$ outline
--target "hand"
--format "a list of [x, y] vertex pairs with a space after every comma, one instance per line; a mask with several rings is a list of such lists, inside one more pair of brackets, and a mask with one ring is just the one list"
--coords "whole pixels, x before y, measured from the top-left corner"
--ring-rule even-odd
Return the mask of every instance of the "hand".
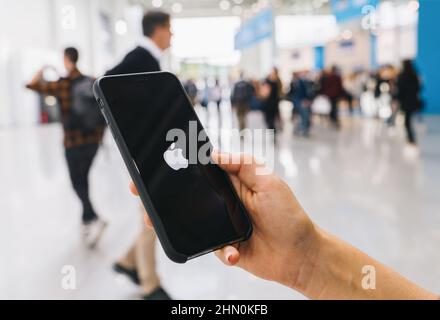
[[313, 224], [304, 211], [287, 184], [274, 174], [257, 175], [260, 166], [250, 155], [238, 154], [237, 155], [213, 153], [213, 160], [230, 175], [231, 180], [239, 196], [250, 215], [253, 223], [254, 231], [249, 241], [241, 243], [237, 246], [228, 246], [215, 253], [225, 265], [236, 265], [261, 278], [276, 281], [292, 287], [296, 287], [302, 267], [305, 265], [309, 251], [316, 246], [316, 231]]
[[32, 86], [36, 85], [42, 81], [43, 80], [44, 68], [42, 68], [37, 72], [29, 83], [28, 86]]
[[[216, 252], [217, 257], [224, 263], [229, 266], [235, 265], [259, 277], [269, 280], [275, 281], [294, 288], [301, 282], [306, 274], [303, 269], [307, 262], [309, 254], [316, 246], [317, 233], [313, 224], [307, 216], [290, 189], [283, 181], [274, 174], [266, 175], [257, 175], [258, 164], [251, 156], [242, 154], [234, 155], [229, 154], [213, 153], [212, 158], [224, 170], [229, 173], [232, 182], [239, 196], [250, 215], [254, 229], [252, 236], [249, 240], [234, 246], [228, 246]], [[145, 222], [148, 227], [152, 227], [150, 219], [145, 214]], [[136, 187], [131, 182], [130, 189], [137, 196]]]

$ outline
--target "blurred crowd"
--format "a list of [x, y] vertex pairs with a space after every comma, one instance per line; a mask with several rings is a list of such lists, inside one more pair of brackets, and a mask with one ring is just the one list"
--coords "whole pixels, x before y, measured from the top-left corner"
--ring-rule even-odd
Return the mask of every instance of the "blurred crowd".
[[294, 134], [308, 137], [315, 117], [327, 119], [336, 130], [341, 128], [340, 116], [342, 112], [350, 116], [357, 115], [382, 119], [388, 126], [394, 126], [397, 114], [401, 111], [404, 115], [408, 142], [415, 145], [416, 139], [412, 123], [413, 115], [423, 110], [423, 102], [420, 96], [421, 82], [412, 61], [404, 60], [400, 68], [390, 65], [381, 66], [374, 71], [358, 70], [344, 75], [337, 66], [319, 71], [294, 71], [289, 84], [281, 81], [278, 68], [273, 68], [267, 77], [263, 79], [247, 78], [243, 72], [232, 86], [222, 85], [219, 79], [205, 79], [200, 82], [190, 78], [184, 82], [184, 86], [193, 105], [199, 105], [205, 108], [211, 103], [215, 104], [219, 110], [222, 100], [230, 97], [232, 108], [238, 119], [238, 125], [240, 130], [247, 127], [246, 120], [247, 114], [251, 111], [259, 111], [263, 113], [267, 128], [277, 132], [281, 126], [280, 117], [280, 102], [284, 100], [292, 104], [292, 120], [294, 124]]

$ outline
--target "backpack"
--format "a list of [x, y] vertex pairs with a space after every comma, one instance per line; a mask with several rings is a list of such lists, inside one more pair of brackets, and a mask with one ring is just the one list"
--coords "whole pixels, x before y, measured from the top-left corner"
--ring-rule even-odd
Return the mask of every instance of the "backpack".
[[198, 90], [195, 84], [193, 83], [186, 83], [184, 87], [188, 95], [191, 99], [195, 99], [197, 96]]
[[305, 90], [306, 95], [307, 99], [312, 101], [313, 100], [317, 97], [319, 90], [318, 86], [312, 81], [308, 80], [304, 80]]
[[231, 98], [231, 102], [234, 104], [246, 103], [250, 103], [252, 99], [253, 94], [251, 85], [245, 81], [239, 81], [235, 86], [233, 90], [233, 93]]
[[79, 130], [84, 133], [93, 132], [97, 127], [105, 125], [105, 121], [97, 104], [93, 94], [93, 89], [92, 89], [94, 80], [91, 77], [84, 76], [73, 80], [71, 86], [71, 111], [69, 123], [69, 129]]

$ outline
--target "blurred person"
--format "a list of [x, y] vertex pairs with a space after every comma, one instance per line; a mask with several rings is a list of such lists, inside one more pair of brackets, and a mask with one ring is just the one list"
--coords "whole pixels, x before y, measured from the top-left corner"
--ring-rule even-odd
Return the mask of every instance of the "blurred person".
[[208, 78], [205, 77], [204, 79], [204, 83], [203, 90], [201, 90], [201, 103], [202, 107], [207, 108], [209, 104], [209, 94], [210, 90]]
[[346, 85], [344, 82], [344, 87], [346, 87], [349, 92], [353, 95], [354, 99], [354, 106], [357, 106], [355, 107], [359, 108], [360, 113], [362, 108], [361, 105], [361, 98], [364, 93], [367, 89], [368, 76], [368, 72], [367, 72], [363, 70], [358, 70], [353, 73], [352, 77], [348, 82]]
[[263, 89], [270, 89], [264, 91], [268, 93], [265, 94], [262, 101], [262, 106], [265, 117], [266, 124], [268, 129], [274, 130], [275, 135], [277, 131], [276, 123], [279, 119], [279, 104], [281, 97], [282, 88], [281, 87], [281, 82], [279, 77], [277, 68], [273, 68], [269, 75], [264, 81], [263, 85]]
[[367, 72], [363, 75], [363, 91], [360, 97], [360, 103], [361, 111], [364, 116], [372, 117], [377, 115], [377, 107], [375, 95], [376, 79], [376, 74], [371, 71]]
[[185, 81], [184, 86], [186, 92], [191, 102], [192, 106], [195, 106], [197, 102], [198, 90], [198, 89], [193, 79], [187, 79], [189, 80]]
[[255, 94], [255, 90], [251, 83], [245, 80], [243, 74], [242, 74], [239, 81], [234, 85], [231, 96], [231, 100], [232, 108], [236, 111], [239, 124], [240, 131], [247, 127], [246, 122], [246, 118], [248, 113], [251, 108], [252, 100]]
[[323, 76], [321, 79], [321, 88], [322, 94], [326, 96], [330, 101], [331, 106], [330, 115], [330, 119], [337, 129], [340, 127], [339, 114], [338, 109], [338, 105], [339, 99], [343, 96], [344, 92], [343, 86], [342, 79], [339, 73], [337, 66], [333, 66], [329, 72], [324, 72]]
[[381, 85], [385, 84], [387, 85], [389, 84], [389, 80], [387, 70], [388, 66], [386, 65], [385, 65], [378, 68], [375, 77], [376, 82], [375, 89], [375, 97], [378, 98], [379, 98], [383, 91], [383, 86]]
[[292, 80], [290, 84], [290, 88], [287, 96], [294, 106], [295, 113], [299, 114], [300, 118], [300, 125], [295, 127], [295, 133], [304, 135], [304, 136], [308, 137], [311, 123], [310, 119], [311, 117], [311, 103], [313, 98], [310, 91], [311, 89], [311, 85], [305, 77], [306, 73], [294, 72], [292, 76]]
[[[326, 71], [324, 70], [319, 70], [310, 75], [312, 87], [313, 96], [311, 108], [311, 113], [321, 121], [328, 120], [329, 115], [331, 107], [330, 106], [330, 102], [328, 98], [322, 94], [322, 87], [321, 89], [322, 80]], [[294, 118], [298, 115], [293, 113], [292, 118]], [[295, 113], [295, 108], [294, 111]]]
[[[169, 14], [161, 11], [149, 11], [144, 16], [142, 20], [142, 27], [144, 36], [139, 45], [125, 56], [125, 58], [116, 66], [105, 74], [112, 75], [134, 73], [160, 71], [160, 61], [164, 51], [170, 47], [172, 35], [171, 28], [171, 18]], [[147, 300], [169, 300], [170, 296], [167, 293], [161, 286], [159, 277], [156, 271], [155, 250], [156, 236], [153, 231], [143, 228], [140, 234], [126, 254], [114, 264], [113, 268], [117, 272], [126, 275], [136, 284], [141, 286], [143, 291], [143, 298]]]
[[402, 70], [398, 76], [397, 81], [397, 99], [405, 115], [405, 126], [407, 133], [407, 140], [412, 145], [416, 145], [416, 138], [414, 130], [412, 126], [412, 118], [415, 113], [420, 110], [422, 106], [422, 102], [420, 98], [421, 84], [416, 70], [411, 60], [404, 60], [402, 64]]
[[200, 91], [199, 93], [200, 95], [200, 102], [201, 106], [205, 109], [206, 119], [206, 126], [209, 126], [209, 107], [208, 109], [209, 104], [209, 100], [210, 90], [208, 78], [205, 77], [204, 79], [204, 83], [203, 87]]
[[362, 92], [362, 88], [360, 85], [359, 81], [358, 72], [354, 72], [350, 74], [343, 78], [343, 84], [344, 92], [343, 97], [347, 102], [349, 110], [349, 114], [352, 116], [354, 112], [354, 108], [355, 104], [357, 107], [359, 100], [360, 96]]
[[279, 75], [279, 71], [277, 67], [274, 67], [271, 72], [269, 76], [269, 78], [277, 83], [278, 91], [278, 95], [280, 99], [283, 97], [283, 85], [281, 79]]
[[[263, 175], [257, 173], [261, 166], [251, 155], [219, 153], [214, 152], [211, 157], [220, 167], [228, 173], [235, 189], [251, 217], [254, 231], [249, 240], [233, 245], [228, 245], [216, 252], [217, 257], [227, 266], [237, 266], [254, 275], [265, 280], [274, 281], [300, 292], [308, 298], [317, 299], [439, 299], [440, 297], [416, 285], [388, 267], [370, 257], [356, 248], [323, 230], [311, 220], [288, 185], [274, 173]], [[152, 229], [151, 220], [145, 215], [145, 224]], [[138, 195], [132, 182], [130, 188], [133, 194]], [[373, 275], [370, 270], [374, 270], [374, 287], [370, 287]]]
[[222, 88], [220, 84], [220, 79], [216, 78], [213, 86], [209, 88], [209, 92], [208, 94], [209, 98], [209, 102], [213, 102], [217, 107], [218, 120], [219, 126], [218, 125], [219, 130], [220, 130], [222, 126], [221, 109], [222, 95], [223, 93]]
[[393, 78], [392, 73], [393, 67], [389, 65], [382, 65], [378, 70], [376, 74], [376, 82], [374, 96], [375, 94], [377, 113], [377, 117], [381, 119], [386, 119], [387, 122], [390, 123], [390, 118], [393, 114], [392, 109], [392, 103], [393, 95], [392, 97]]
[[108, 223], [99, 218], [91, 202], [89, 194], [89, 183], [88, 178], [90, 169], [102, 141], [105, 127], [104, 122], [96, 106], [92, 91], [93, 79], [82, 74], [77, 67], [79, 56], [78, 50], [73, 47], [69, 47], [64, 50], [64, 65], [68, 76], [60, 78], [56, 81], [43, 81], [43, 74], [44, 69], [40, 70], [26, 87], [41, 94], [55, 96], [61, 105], [62, 122], [64, 134], [64, 145], [69, 175], [72, 185], [82, 205], [82, 234], [83, 240], [88, 247], [92, 248], [96, 246]]
[[252, 93], [253, 93], [250, 106], [251, 110], [255, 110], [262, 111], [262, 102], [260, 98], [261, 96], [261, 81], [255, 78], [252, 78], [249, 82], [251, 85], [252, 89]]
[[397, 99], [397, 79], [398, 73], [397, 68], [391, 65], [389, 68], [388, 76], [389, 80], [389, 94], [391, 99], [390, 104], [390, 114], [387, 120], [386, 121], [389, 126], [392, 127], [395, 125], [395, 121], [399, 110], [399, 103]]
[[222, 88], [220, 84], [220, 80], [217, 78], [216, 77], [214, 85], [210, 88], [209, 100], [215, 103], [220, 113], [220, 107], [222, 100], [222, 92], [223, 94]]

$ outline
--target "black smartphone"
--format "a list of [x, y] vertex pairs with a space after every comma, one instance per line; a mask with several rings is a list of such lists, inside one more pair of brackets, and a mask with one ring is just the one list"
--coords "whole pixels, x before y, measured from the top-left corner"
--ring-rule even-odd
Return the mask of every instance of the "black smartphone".
[[179, 79], [170, 72], [155, 72], [101, 77], [94, 84], [94, 93], [99, 105], [148, 214], [151, 219], [165, 252], [172, 261], [180, 263], [231, 244], [248, 239], [253, 231], [251, 221], [228, 176], [222, 169], [211, 161], [212, 145]]

